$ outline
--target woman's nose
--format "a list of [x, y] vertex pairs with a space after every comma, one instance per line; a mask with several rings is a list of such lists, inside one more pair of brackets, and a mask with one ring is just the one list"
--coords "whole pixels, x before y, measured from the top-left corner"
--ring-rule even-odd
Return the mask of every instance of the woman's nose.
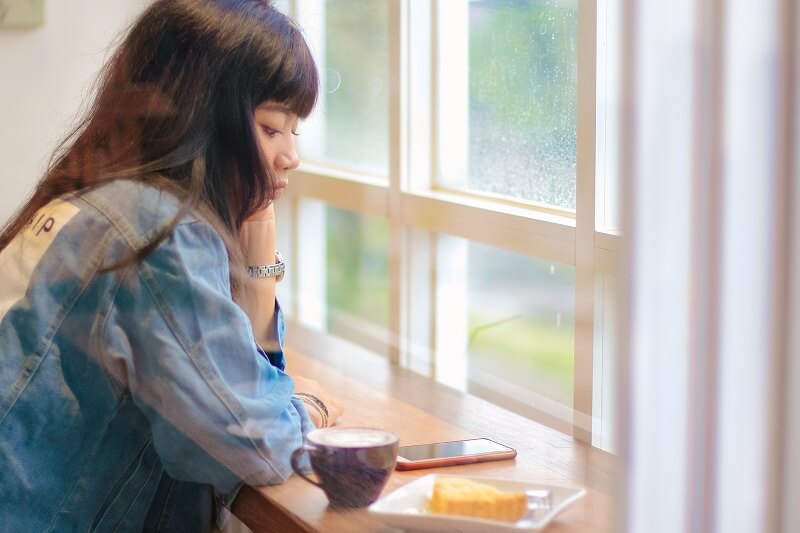
[[298, 168], [300, 161], [297, 152], [293, 135], [289, 135], [288, 141], [282, 148], [276, 158], [276, 167], [285, 170], [292, 170]]

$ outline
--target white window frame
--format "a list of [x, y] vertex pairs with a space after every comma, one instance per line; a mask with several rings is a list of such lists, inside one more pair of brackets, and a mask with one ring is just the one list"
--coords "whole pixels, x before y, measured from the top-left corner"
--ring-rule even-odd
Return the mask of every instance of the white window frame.
[[[389, 221], [390, 361], [414, 367], [421, 344], [410, 341], [410, 328], [419, 317], [436, 318], [437, 279], [433, 274], [422, 281], [429, 296], [412, 295], [412, 281], [423, 267], [434, 268], [437, 254], [430, 254], [425, 267], [409, 260], [410, 230], [416, 229], [456, 236], [574, 267], [576, 275], [574, 388], [572, 434], [578, 440], [592, 443], [593, 402], [600, 402], [594, 383], [595, 346], [603, 346], [602, 331], [598, 340], [595, 331], [595, 275], [614, 274], [621, 245], [620, 235], [596, 230], [596, 188], [595, 184], [597, 8], [595, 1], [579, 2], [578, 25], [577, 199], [575, 211], [483, 195], [456, 192], [431, 186], [435, 181], [436, 97], [435, 85], [437, 77], [436, 24], [443, 3], [390, 0], [389, 56], [390, 72], [390, 145], [388, 181], [320, 164], [304, 163], [293, 173], [292, 182], [281, 208], [288, 204], [297, 229], [303, 198], [312, 198], [342, 209], [382, 217]], [[320, 311], [301, 296], [320, 287], [303, 274], [304, 269], [319, 270], [311, 256], [302, 257], [307, 245], [294, 230], [290, 250], [296, 259], [290, 262], [289, 306], [300, 320], [289, 320], [290, 328], [303, 329], [303, 337], [319, 335], [319, 346], [324, 346], [325, 333], [309, 331], [302, 323], [319, 323]], [[431, 343], [433, 352], [447, 340], [441, 325], [432, 324], [430, 331], [415, 336]], [[436, 375], [435, 357], [430, 353], [428, 375]], [[601, 392], [607, 411], [614, 391]], [[292, 14], [297, 20], [299, 0], [292, 1]], [[415, 25], [413, 41], [409, 37], [411, 23]]]

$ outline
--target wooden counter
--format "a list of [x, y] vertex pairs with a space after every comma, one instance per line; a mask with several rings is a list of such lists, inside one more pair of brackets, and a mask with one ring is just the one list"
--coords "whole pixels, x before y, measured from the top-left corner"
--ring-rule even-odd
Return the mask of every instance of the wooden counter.
[[[354, 361], [349, 354], [347, 360], [313, 359], [295, 351], [287, 350], [288, 370], [292, 373], [316, 379], [327, 389], [334, 392], [345, 406], [345, 413], [337, 425], [380, 427], [394, 431], [401, 436], [401, 445], [462, 439], [479, 436], [490, 438], [515, 448], [519, 453], [515, 460], [404, 472], [394, 472], [384, 490], [384, 495], [425, 474], [440, 473], [489, 476], [587, 488], [587, 493], [583, 500], [565, 511], [547, 528], [547, 532], [603, 532], [612, 530], [614, 457], [547, 427], [507, 411], [477, 398], [462, 394], [404, 369], [398, 368], [379, 358], [358, 356]], [[265, 487], [244, 487], [234, 503], [233, 513], [255, 532], [321, 531], [334, 533], [351, 532], [391, 531], [366, 510], [344, 511], [329, 510], [325, 493], [294, 475], [284, 485]]]

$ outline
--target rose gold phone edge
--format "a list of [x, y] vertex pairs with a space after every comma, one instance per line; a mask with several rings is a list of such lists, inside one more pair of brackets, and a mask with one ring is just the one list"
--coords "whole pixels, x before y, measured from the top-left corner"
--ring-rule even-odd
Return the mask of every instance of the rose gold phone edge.
[[[426, 459], [415, 461], [408, 460], [399, 455], [398, 456], [395, 469], [399, 471], [404, 471], [460, 465], [511, 459], [517, 457], [517, 452], [515, 449], [487, 438], [482, 438], [478, 439], [462, 439], [465, 440], [488, 440], [508, 449], [477, 454], [463, 455], [450, 457]], [[421, 443], [424, 444], [440, 444], [438, 443]], [[446, 441], [449, 442], [459, 442], [457, 441]]]

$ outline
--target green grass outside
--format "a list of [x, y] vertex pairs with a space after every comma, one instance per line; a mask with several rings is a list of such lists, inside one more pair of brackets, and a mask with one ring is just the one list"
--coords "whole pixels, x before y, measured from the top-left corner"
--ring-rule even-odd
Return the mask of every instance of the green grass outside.
[[[546, 395], [552, 399], [568, 405], [572, 404], [574, 365], [574, 328], [570, 325], [563, 325], [559, 328], [551, 322], [524, 317], [480, 332], [469, 346], [470, 365], [476, 365], [512, 383]], [[470, 314], [470, 332], [480, 325], [492, 321], [475, 314]]]

